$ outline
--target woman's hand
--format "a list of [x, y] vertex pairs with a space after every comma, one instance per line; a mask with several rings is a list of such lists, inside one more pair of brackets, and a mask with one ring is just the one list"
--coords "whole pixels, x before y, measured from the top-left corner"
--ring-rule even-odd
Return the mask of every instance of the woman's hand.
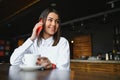
[[[38, 34], [37, 32], [41, 33], [39, 32], [41, 32], [43, 23], [42, 22], [41, 20], [40, 22], [36, 23], [36, 24], [33, 29], [32, 34], [30, 38], [33, 42], [36, 38], [37, 38]], [[39, 29], [40, 31], [36, 31]]]
[[46, 68], [44, 69], [48, 69], [52, 68], [52, 64], [48, 58], [46, 57], [40, 57], [39, 59], [38, 57], [37, 64], [37, 65], [41, 65], [42, 66]]

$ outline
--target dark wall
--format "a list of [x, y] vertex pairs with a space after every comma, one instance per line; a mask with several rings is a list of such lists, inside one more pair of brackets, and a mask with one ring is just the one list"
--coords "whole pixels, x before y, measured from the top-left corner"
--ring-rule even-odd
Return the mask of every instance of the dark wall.
[[[72, 40], [75, 35], [87, 34], [91, 34], [92, 52], [93, 54], [91, 55], [97, 55], [97, 53], [100, 53], [98, 52], [105, 54], [107, 52], [112, 51], [114, 46], [113, 47], [114, 33], [114, 28], [117, 27], [120, 29], [119, 27], [120, 25], [120, 15], [116, 15], [109, 18], [106, 18], [106, 20], [103, 20], [104, 17], [101, 17], [87, 20], [80, 22], [82, 21], [77, 22], [73, 24], [68, 24], [61, 27], [61, 36], [63, 36], [69, 40], [69, 42]], [[14, 52], [13, 51], [17, 46], [16, 47], [17, 41], [20, 37], [20, 39], [23, 38], [28, 38], [30, 34], [28, 35], [24, 34], [26, 35], [17, 36], [17, 38], [15, 37], [11, 39], [13, 39], [12, 43], [13, 41], [12, 50], [10, 51]], [[25, 27], [27, 26], [22, 26]]]
[[[113, 45], [114, 37], [114, 32], [115, 34], [114, 30], [116, 26], [119, 30], [120, 32], [120, 16], [117, 15], [117, 16], [112, 17], [105, 21], [102, 21], [100, 17], [100, 19], [95, 19], [91, 21], [85, 21], [83, 26], [82, 24], [81, 26], [81, 22], [74, 23], [74, 25], [72, 24], [71, 26], [70, 24], [65, 26], [62, 26], [62, 36], [66, 37], [70, 42], [75, 35], [84, 34], [91, 34], [92, 46], [92, 52], [93, 54], [91, 55], [95, 56], [98, 54], [96, 53], [101, 53], [105, 54], [105, 53], [113, 50], [114, 48], [114, 43]], [[120, 42], [120, 39], [119, 40]]]

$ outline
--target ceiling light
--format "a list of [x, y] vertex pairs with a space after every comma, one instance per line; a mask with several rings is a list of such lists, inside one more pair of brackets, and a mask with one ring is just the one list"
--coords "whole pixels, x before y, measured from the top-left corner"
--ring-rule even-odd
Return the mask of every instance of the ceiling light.
[[54, 7], [56, 6], [56, 3], [51, 3], [51, 6]]

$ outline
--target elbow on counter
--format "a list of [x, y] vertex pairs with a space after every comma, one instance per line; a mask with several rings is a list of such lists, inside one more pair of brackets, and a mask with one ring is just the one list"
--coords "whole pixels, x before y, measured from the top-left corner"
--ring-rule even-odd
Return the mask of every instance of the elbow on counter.
[[22, 60], [21, 60], [18, 58], [14, 58], [13, 55], [10, 57], [10, 64], [13, 65], [18, 65], [22, 64]]

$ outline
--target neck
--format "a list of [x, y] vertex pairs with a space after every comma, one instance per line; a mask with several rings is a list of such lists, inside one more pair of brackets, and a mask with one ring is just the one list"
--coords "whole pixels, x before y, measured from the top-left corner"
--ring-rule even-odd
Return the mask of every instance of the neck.
[[46, 39], [50, 38], [52, 36], [44, 33], [43, 34], [43, 38]]

